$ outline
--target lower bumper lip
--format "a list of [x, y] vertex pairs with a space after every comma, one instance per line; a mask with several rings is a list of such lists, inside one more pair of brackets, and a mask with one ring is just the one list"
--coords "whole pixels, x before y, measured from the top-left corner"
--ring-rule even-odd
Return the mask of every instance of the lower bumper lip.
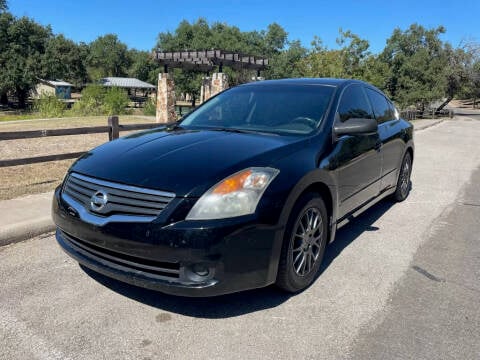
[[[147, 271], [135, 270], [133, 267], [126, 264], [122, 264], [117, 260], [109, 259], [104, 256], [99, 256], [91, 252], [86, 251], [84, 247], [79, 246], [79, 243], [63, 232], [57, 229], [56, 234], [57, 241], [65, 252], [81, 264], [95, 271], [105, 275], [130, 284], [175, 295], [182, 295], [195, 296], [195, 293], [187, 290], [203, 289], [215, 286], [218, 282], [217, 280], [210, 278], [204, 281], [194, 282], [185, 280], [180, 278], [181, 269], [169, 273], [164, 271], [171, 269], [165, 269], [157, 268], [157, 275], [152, 271]], [[201, 293], [196, 296], [203, 296]], [[165, 272], [162, 276], [161, 272]]]

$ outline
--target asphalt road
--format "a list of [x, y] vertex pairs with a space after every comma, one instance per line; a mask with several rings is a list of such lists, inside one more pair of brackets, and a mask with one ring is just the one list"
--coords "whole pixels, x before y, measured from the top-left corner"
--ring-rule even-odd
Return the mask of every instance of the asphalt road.
[[479, 109], [459, 108], [455, 108], [454, 111], [456, 115], [465, 119], [480, 120], [480, 111]]
[[312, 286], [300, 295], [290, 297], [273, 288], [269, 288], [209, 299], [193, 299], [173, 297], [129, 286], [82, 269], [59, 249], [51, 235], [0, 248], [0, 359], [168, 359], [325, 358], [480, 359], [480, 224], [480, 192], [478, 185], [480, 178], [480, 122], [465, 119], [446, 121], [417, 133], [412, 192], [408, 200], [400, 204], [382, 202], [338, 232], [336, 241], [328, 247], [322, 274]]

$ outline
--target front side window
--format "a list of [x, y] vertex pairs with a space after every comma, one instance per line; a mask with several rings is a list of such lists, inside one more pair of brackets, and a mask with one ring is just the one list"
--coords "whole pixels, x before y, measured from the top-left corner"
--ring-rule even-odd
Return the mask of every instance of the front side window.
[[308, 134], [316, 129], [326, 113], [331, 98], [335, 88], [330, 86], [318, 85], [250, 85], [233, 88], [222, 93], [200, 107], [186, 117], [179, 126], [187, 128], [209, 128], [234, 129], [238, 130], [293, 134]]
[[364, 91], [360, 85], [355, 84], [347, 87], [344, 91], [337, 110], [341, 123], [353, 118], [364, 118], [373, 119], [371, 108], [366, 98]]

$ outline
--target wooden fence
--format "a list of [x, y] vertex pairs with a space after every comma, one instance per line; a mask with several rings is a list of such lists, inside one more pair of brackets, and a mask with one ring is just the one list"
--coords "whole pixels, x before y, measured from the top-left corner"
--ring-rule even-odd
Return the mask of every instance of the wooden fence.
[[453, 110], [450, 110], [446, 109], [439, 111], [434, 110], [436, 109], [429, 109], [422, 112], [418, 110], [405, 110], [400, 112], [401, 117], [407, 120], [416, 120], [417, 118], [424, 119], [433, 119], [437, 118], [448, 117], [453, 118], [454, 114]]
[[[5, 140], [26, 139], [59, 136], [77, 135], [103, 133], [108, 133], [110, 141], [118, 138], [120, 131], [127, 131], [151, 129], [160, 126], [156, 123], [142, 124], [120, 125], [119, 120], [117, 116], [112, 116], [108, 118], [108, 125], [104, 126], [86, 127], [62, 129], [55, 129], [9, 132], [0, 132], [0, 141]], [[66, 153], [33, 157], [12, 159], [4, 160], [0, 160], [0, 168], [5, 167], [39, 163], [44, 162], [77, 158], [86, 152], [74, 152], [72, 153]]]

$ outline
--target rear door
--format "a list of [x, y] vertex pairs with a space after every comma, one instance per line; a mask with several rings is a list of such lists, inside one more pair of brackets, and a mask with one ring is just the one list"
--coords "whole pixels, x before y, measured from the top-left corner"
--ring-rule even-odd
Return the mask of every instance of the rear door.
[[[381, 154], [379, 150], [380, 141], [378, 132], [358, 135], [349, 135], [338, 137], [335, 147], [336, 170], [339, 189], [339, 206], [340, 218], [351, 212], [379, 194], [380, 190], [380, 186], [379, 182], [381, 174], [382, 161]], [[364, 91], [363, 85], [359, 84], [352, 84], [345, 88], [338, 104], [336, 117], [336, 121], [346, 122], [353, 118], [373, 118], [373, 113], [369, 102]]]
[[398, 113], [392, 103], [382, 94], [374, 89], [367, 87], [366, 90], [367, 95], [372, 105], [374, 113], [378, 123], [380, 140], [382, 144], [383, 166], [381, 177], [381, 190], [385, 190], [396, 185], [398, 168], [403, 152], [405, 146], [402, 137], [402, 130], [399, 118]]

